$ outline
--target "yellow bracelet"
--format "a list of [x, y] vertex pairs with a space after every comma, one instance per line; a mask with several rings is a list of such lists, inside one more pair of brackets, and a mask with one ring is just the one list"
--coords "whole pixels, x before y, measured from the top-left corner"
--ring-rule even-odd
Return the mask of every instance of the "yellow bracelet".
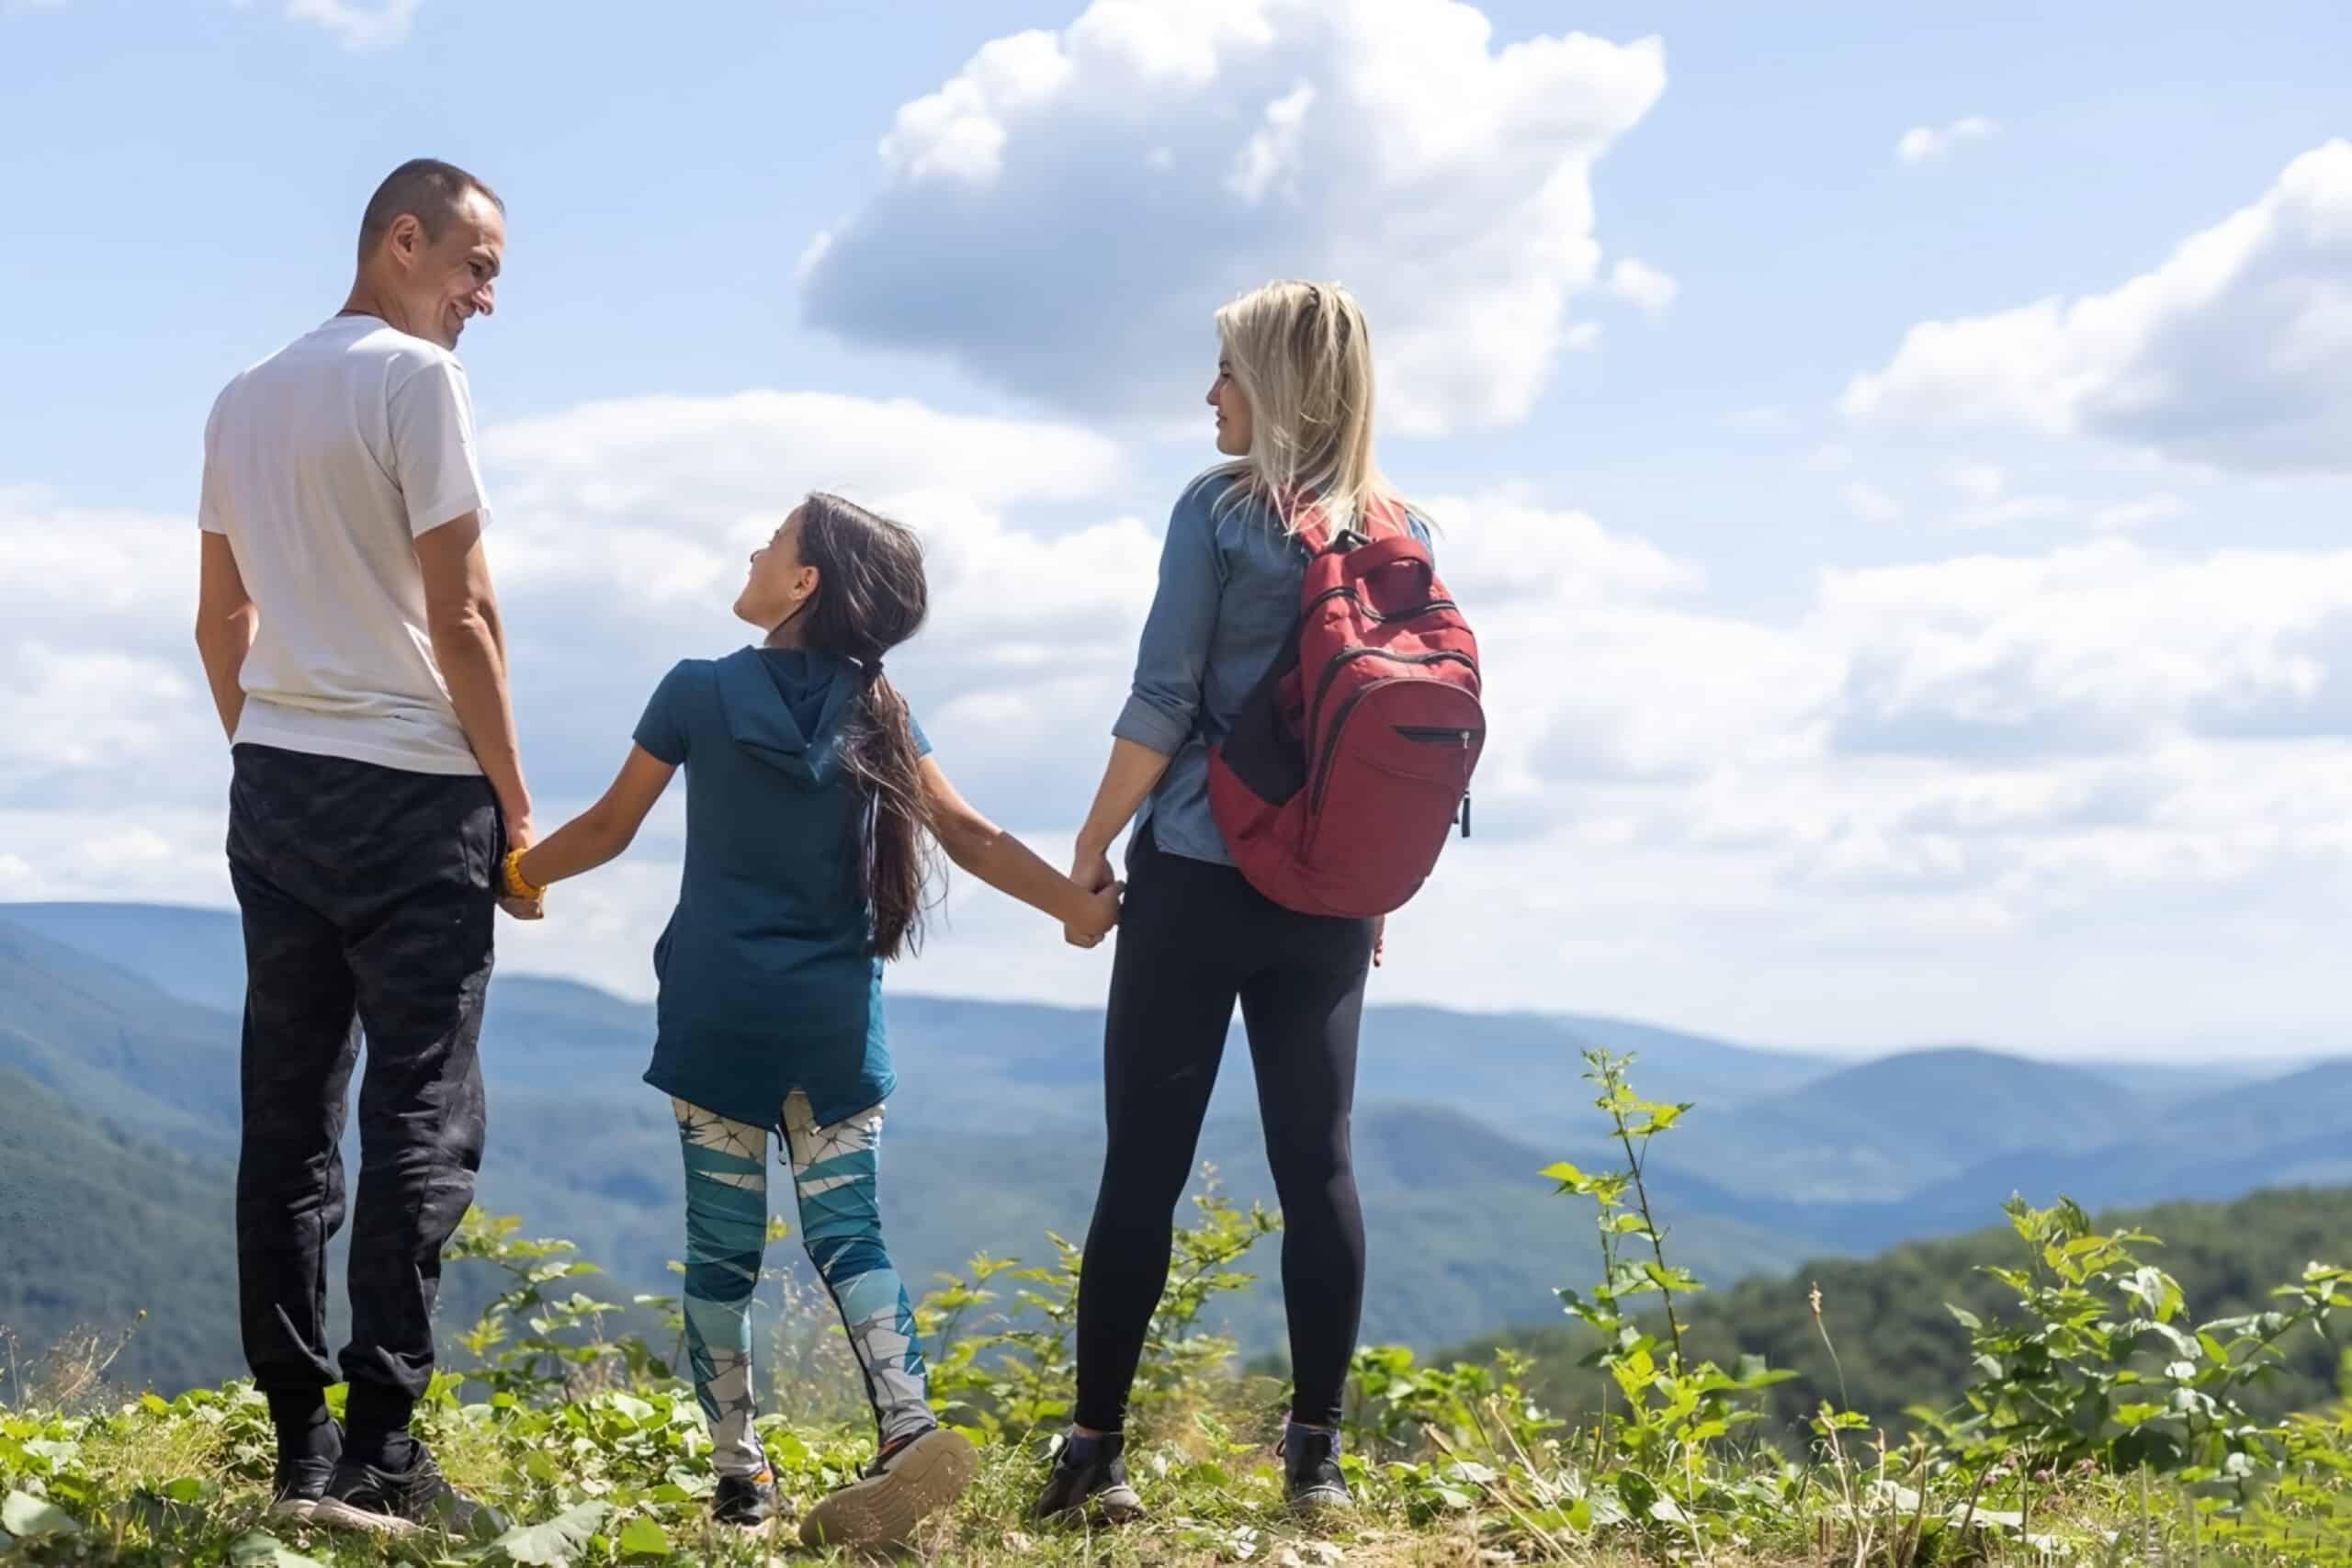
[[523, 877], [519, 868], [520, 858], [526, 852], [521, 849], [512, 849], [507, 853], [503, 862], [505, 890], [508, 897], [535, 901], [543, 898], [546, 891], [545, 886], [534, 886]]

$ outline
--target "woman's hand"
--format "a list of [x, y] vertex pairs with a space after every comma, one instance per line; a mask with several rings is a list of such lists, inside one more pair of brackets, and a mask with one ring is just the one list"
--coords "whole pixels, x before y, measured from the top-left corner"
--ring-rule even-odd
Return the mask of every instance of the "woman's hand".
[[1069, 877], [1083, 892], [1099, 897], [1106, 889], [1112, 890], [1112, 919], [1091, 931], [1078, 924], [1065, 925], [1065, 939], [1070, 945], [1090, 948], [1099, 943], [1103, 933], [1115, 925], [1119, 883], [1105, 849], [1091, 847], [1081, 840], [1075, 852]]
[[1065, 926], [1065, 938], [1071, 945], [1090, 949], [1098, 945], [1118, 921], [1123, 884], [1114, 881], [1090, 894], [1083, 919]]
[[1375, 918], [1374, 936], [1373, 966], [1376, 968], [1383, 966], [1385, 953], [1385, 915]]

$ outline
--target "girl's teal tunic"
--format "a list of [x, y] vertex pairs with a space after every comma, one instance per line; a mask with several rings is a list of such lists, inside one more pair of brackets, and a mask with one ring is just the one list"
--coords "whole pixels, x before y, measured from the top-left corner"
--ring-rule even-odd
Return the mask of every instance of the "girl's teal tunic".
[[[662, 681], [634, 736], [647, 753], [685, 770], [687, 827], [679, 904], [653, 953], [659, 989], [657, 1044], [644, 1080], [682, 1100], [729, 1118], [781, 1130], [783, 1101], [795, 1088], [805, 1091], [820, 1125], [882, 1103], [894, 1088], [880, 992], [881, 963], [871, 952], [871, 914], [859, 880], [859, 795], [839, 757], [842, 728], [865, 687], [865, 672], [854, 661], [802, 650], [749, 648], [718, 660], [683, 660]], [[916, 727], [918, 754], [930, 749]]]

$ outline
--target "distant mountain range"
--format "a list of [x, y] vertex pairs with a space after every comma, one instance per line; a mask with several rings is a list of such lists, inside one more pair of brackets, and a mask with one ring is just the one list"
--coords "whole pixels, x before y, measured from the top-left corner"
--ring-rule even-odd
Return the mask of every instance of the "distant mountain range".
[[[1638, 1052], [1636, 1088], [1700, 1107], [1657, 1147], [1652, 1185], [1681, 1259], [1715, 1281], [1982, 1225], [2012, 1190], [2102, 1203], [2237, 1195], [2259, 1187], [2352, 1179], [2352, 1059], [2264, 1079], [2229, 1069], [2070, 1067], [1966, 1047], [1903, 1053], [1860, 1064], [1823, 1054], [1761, 1050], [1623, 1021], [1571, 1015], [1473, 1015], [1411, 1006], [1368, 1014], [1354, 1137], [1373, 1252], [1365, 1336], [1430, 1345], [1557, 1314], [1551, 1287], [1587, 1276], [1592, 1245], [1587, 1213], [1534, 1174], [1553, 1159], [1608, 1157], [1577, 1053], [1587, 1043]], [[210, 910], [85, 904], [0, 906], [0, 1324], [28, 1338], [125, 1322], [161, 1292], [211, 1306], [144, 1329], [122, 1366], [167, 1384], [234, 1371], [233, 1271], [226, 1256], [243, 956], [235, 916]], [[1090, 1010], [894, 995], [888, 1005], [903, 1087], [890, 1107], [883, 1178], [886, 1218], [902, 1269], [919, 1284], [978, 1250], [1040, 1258], [1046, 1231], [1082, 1235], [1100, 1157], [1100, 1015]], [[667, 1104], [639, 1080], [651, 1035], [650, 1009], [570, 981], [506, 974], [495, 981], [482, 1050], [492, 1110], [481, 1199], [542, 1235], [570, 1235], [630, 1289], [668, 1290], [664, 1261], [680, 1254], [678, 1156]], [[1273, 1200], [1238, 1031], [1200, 1149], [1238, 1197]], [[1231, 1325], [1254, 1348], [1280, 1341], [1279, 1303], [1257, 1292], [1232, 1306]], [[788, 1184], [777, 1171], [771, 1203], [790, 1218]]]

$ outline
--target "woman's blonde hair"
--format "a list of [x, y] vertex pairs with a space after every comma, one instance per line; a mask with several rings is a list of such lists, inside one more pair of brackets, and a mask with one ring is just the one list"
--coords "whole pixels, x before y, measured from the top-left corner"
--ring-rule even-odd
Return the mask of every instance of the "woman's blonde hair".
[[1306, 519], [1304, 502], [1317, 503], [1329, 530], [1368, 530], [1368, 519], [1380, 502], [1402, 508], [1403, 497], [1377, 468], [1374, 455], [1374, 368], [1365, 318], [1353, 295], [1338, 285], [1292, 280], [1271, 283], [1227, 304], [1215, 316], [1221, 349], [1252, 411], [1250, 452], [1211, 471], [1235, 479], [1222, 500], [1227, 504], [1251, 499], [1266, 506], [1294, 534]]

